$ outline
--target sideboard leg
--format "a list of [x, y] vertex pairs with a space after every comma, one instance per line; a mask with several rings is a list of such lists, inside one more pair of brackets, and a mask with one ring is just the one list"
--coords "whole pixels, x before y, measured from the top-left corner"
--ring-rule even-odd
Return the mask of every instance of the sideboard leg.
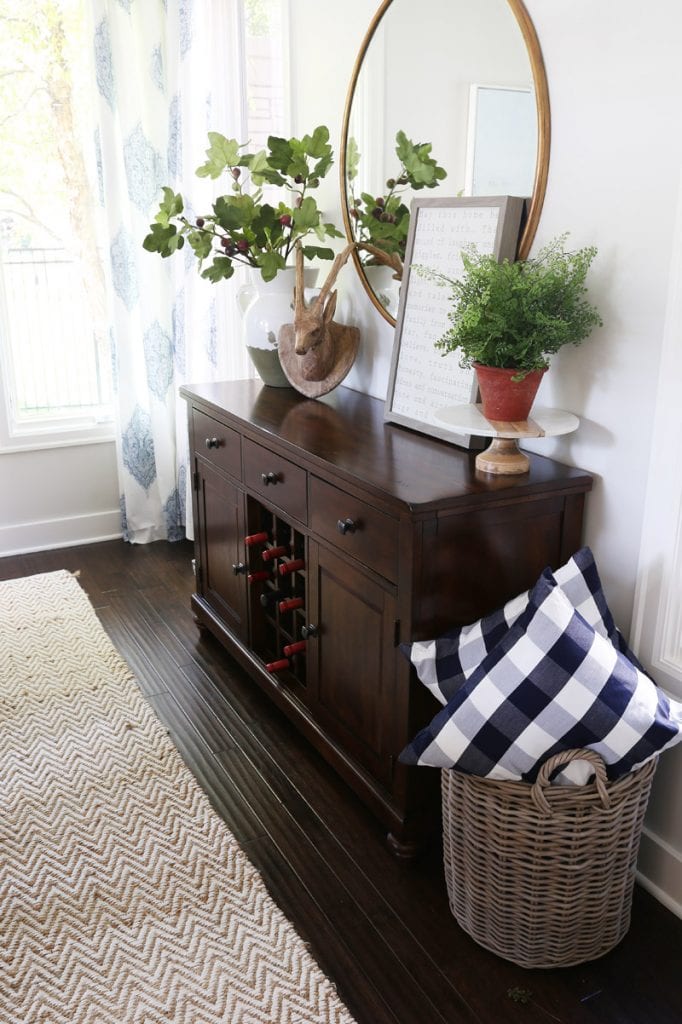
[[394, 833], [389, 832], [386, 837], [386, 842], [389, 849], [396, 859], [403, 862], [411, 862], [415, 860], [423, 850], [423, 843], [413, 839], [406, 840], [398, 838]]

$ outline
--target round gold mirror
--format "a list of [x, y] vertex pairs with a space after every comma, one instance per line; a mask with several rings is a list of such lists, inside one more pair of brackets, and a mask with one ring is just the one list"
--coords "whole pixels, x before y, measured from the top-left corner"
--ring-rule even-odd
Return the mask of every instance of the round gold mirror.
[[416, 10], [414, 0], [383, 0], [364, 38], [351, 78], [343, 121], [340, 164], [343, 214], [347, 237], [360, 243], [353, 259], [369, 297], [388, 322], [394, 326], [412, 197], [512, 195], [527, 197], [527, 213], [518, 248], [518, 258], [526, 257], [536, 231], [546, 189], [550, 143], [550, 117], [547, 81], [537, 35], [522, 0], [420, 0]]

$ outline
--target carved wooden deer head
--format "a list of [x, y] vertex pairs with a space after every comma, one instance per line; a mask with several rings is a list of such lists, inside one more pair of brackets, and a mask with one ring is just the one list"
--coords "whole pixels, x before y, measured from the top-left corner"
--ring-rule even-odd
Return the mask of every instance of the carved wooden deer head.
[[328, 275], [317, 297], [307, 307], [304, 295], [304, 257], [302, 248], [299, 241], [296, 245], [296, 275], [294, 313], [295, 347], [296, 354], [301, 356], [328, 341], [337, 301], [337, 292], [332, 290], [339, 273], [355, 247], [355, 243], [349, 244], [335, 259]]
[[[296, 242], [296, 279], [294, 301], [294, 323], [282, 326], [279, 336], [279, 353], [283, 368], [290, 382], [311, 397], [316, 397], [336, 386], [349, 370], [358, 348], [359, 332], [357, 328], [336, 323], [333, 319], [337, 301], [337, 292], [332, 290], [341, 269], [347, 261], [356, 244], [351, 242], [335, 259], [329, 273], [318, 295], [306, 306], [304, 294], [304, 256], [301, 244]], [[305, 390], [298, 385], [310, 381], [312, 386]]]

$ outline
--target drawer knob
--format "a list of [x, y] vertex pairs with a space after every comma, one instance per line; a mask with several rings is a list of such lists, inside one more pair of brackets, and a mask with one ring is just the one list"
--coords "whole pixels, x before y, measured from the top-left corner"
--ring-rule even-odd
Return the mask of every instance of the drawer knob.
[[205, 444], [207, 449], [216, 449], [220, 447], [220, 441], [217, 437], [209, 438], [207, 437], [205, 440]]
[[349, 517], [344, 520], [338, 520], [337, 525], [338, 531], [343, 535], [356, 533], [357, 527], [357, 523]]
[[319, 627], [313, 624], [309, 624], [305, 625], [301, 628], [301, 635], [303, 639], [314, 638], [318, 637], [319, 633]]
[[245, 563], [240, 562], [232, 565], [232, 570], [235, 575], [240, 575], [246, 573], [247, 567]]
[[265, 486], [278, 484], [279, 479], [279, 475], [276, 473], [271, 471], [266, 473], [262, 473], [261, 476], [262, 481]]

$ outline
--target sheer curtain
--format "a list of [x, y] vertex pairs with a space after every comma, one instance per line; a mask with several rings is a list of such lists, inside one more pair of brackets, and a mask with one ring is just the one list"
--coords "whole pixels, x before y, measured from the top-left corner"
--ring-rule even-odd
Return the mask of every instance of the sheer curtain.
[[243, 63], [240, 26], [241, 0], [144, 0], [90, 0], [98, 102], [97, 148], [100, 155], [100, 202], [103, 207], [110, 272], [112, 354], [118, 413], [118, 453], [122, 519], [125, 539], [138, 543], [191, 536], [190, 478], [185, 404], [177, 395], [181, 383], [251, 376], [239, 337], [234, 289], [241, 282], [212, 285], [200, 278], [189, 246], [165, 261], [141, 248], [166, 184], [182, 194], [196, 213], [209, 204], [215, 185], [196, 178], [195, 170], [203, 161], [208, 129], [241, 138], [244, 125]]

